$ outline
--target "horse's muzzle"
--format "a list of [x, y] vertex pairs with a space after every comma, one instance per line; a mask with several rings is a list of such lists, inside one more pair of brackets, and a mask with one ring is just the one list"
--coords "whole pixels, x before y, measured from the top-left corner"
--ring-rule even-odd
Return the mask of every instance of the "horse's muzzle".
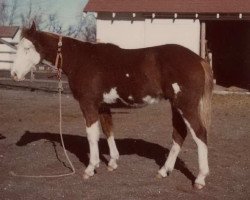
[[21, 81], [25, 79], [19, 79], [15, 71], [11, 71], [11, 78], [15, 81]]

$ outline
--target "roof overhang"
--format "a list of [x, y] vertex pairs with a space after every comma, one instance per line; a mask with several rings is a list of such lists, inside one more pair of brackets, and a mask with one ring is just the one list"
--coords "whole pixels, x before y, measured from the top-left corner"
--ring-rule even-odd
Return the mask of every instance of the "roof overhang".
[[0, 26], [0, 38], [9, 38], [13, 39], [17, 33], [19, 29], [19, 27], [17, 26]]
[[146, 17], [154, 16], [154, 18], [170, 18], [195, 19], [197, 18], [203, 20], [250, 20], [250, 3], [246, 0], [230, 0], [230, 4], [227, 0], [161, 0], [101, 0], [89, 0], [89, 1], [84, 9], [84, 12], [95, 12], [99, 14], [120, 13], [130, 15], [134, 13], [142, 15]]
[[159, 19], [182, 19], [205, 20], [209, 20], [213, 21], [215, 20], [219, 21], [224, 20], [228, 21], [232, 20], [236, 21], [237, 20], [250, 20], [250, 13], [248, 14], [244, 13], [226, 13], [228, 14], [220, 13], [154, 13], [156, 12], [148, 13], [150, 12], [144, 13], [140, 13], [128, 12], [124, 13], [116, 12], [97, 12], [95, 15], [96, 18], [120, 19], [131, 19], [137, 17], [138, 20], [138, 18]]

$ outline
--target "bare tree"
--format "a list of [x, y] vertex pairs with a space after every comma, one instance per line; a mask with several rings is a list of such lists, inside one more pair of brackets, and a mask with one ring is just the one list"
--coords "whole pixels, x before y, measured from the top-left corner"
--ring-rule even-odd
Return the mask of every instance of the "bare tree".
[[39, 29], [66, 35], [72, 37], [85, 41], [95, 42], [96, 39], [95, 34], [96, 36], [95, 18], [93, 14], [84, 15], [81, 13], [79, 13], [80, 16], [78, 20], [76, 20], [76, 24], [73, 24], [67, 27], [68, 28], [63, 27], [63, 24], [56, 13], [51, 13], [48, 15], [39, 7], [34, 6], [31, 0], [25, 3], [27, 6], [25, 10], [21, 9], [22, 13], [17, 15], [18, 11], [20, 4], [19, 6], [20, 1], [16, 0], [0, 0], [0, 25], [12, 26], [15, 25], [29, 27], [32, 23], [34, 21]]
[[43, 13], [41, 9], [42, 8], [34, 9], [34, 8], [31, 0], [30, 0], [28, 6], [28, 10], [20, 15], [21, 19], [21, 22], [22, 26], [27, 27], [31, 26], [32, 22], [34, 21], [39, 29], [42, 29], [42, 26], [45, 21], [44, 16], [43, 18]]
[[14, 22], [17, 18], [16, 13], [18, 5], [18, 1], [17, 0], [13, 0], [12, 6], [10, 7], [9, 16], [8, 15], [9, 19], [8, 25], [10, 26], [13, 26]]
[[86, 16], [85, 19], [85, 32], [84, 34], [87, 41], [94, 42], [96, 41], [96, 19], [94, 15], [92, 14], [90, 14]]
[[5, 1], [1, 0], [0, 1], [0, 25], [5, 25], [7, 16], [6, 15], [6, 8], [7, 6]]
[[77, 32], [76, 27], [77, 26], [71, 25], [69, 26], [68, 27], [63, 33], [64, 34], [68, 36], [73, 37], [77, 35], [76, 32]]
[[[5, 0], [0, 0], [0, 25], [5, 26], [12, 26], [17, 18], [16, 12], [17, 10], [18, 5], [18, 1], [16, 0], [9, 1]], [[9, 4], [6, 3], [8, 2]]]
[[60, 34], [62, 33], [62, 25], [58, 19], [58, 18], [57, 14], [49, 14], [46, 24], [45, 29], [47, 29], [49, 31], [54, 32]]
[[34, 21], [37, 23], [38, 27], [43, 23], [44, 23], [44, 18], [42, 12], [42, 11], [40, 8], [36, 9], [34, 7], [31, 0], [29, 1], [28, 5], [28, 9], [23, 11], [20, 15], [17, 15], [17, 9], [18, 11], [20, 1], [16, 0], [0, 0], [0, 25], [5, 26], [10, 26], [17, 25], [28, 26]]
[[77, 24], [75, 25], [69, 26], [68, 28], [64, 33], [69, 36], [72, 37], [77, 38], [84, 41], [95, 42], [96, 40], [96, 29], [95, 22], [96, 20], [93, 14], [88, 14], [86, 15], [81, 15], [83, 16], [79, 19]]

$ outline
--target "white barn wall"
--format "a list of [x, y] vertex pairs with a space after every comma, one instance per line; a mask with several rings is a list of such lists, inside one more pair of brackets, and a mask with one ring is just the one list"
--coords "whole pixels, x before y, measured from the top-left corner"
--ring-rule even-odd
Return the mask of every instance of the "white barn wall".
[[150, 18], [145, 21], [146, 26], [145, 27], [145, 47], [147, 47], [165, 44], [178, 44], [186, 47], [190, 49], [194, 52], [198, 54], [200, 53], [200, 24], [198, 20], [194, 21], [195, 20], [177, 20], [173, 21], [172, 19], [155, 19], [152, 23]]
[[115, 21], [107, 20], [100, 20], [98, 19], [96, 23], [97, 23], [97, 33], [96, 37], [98, 42], [111, 43], [115, 44], [123, 48], [133, 49], [136, 48], [144, 47], [144, 38], [143, 33], [144, 35], [145, 22], [143, 21], [136, 21], [132, 22], [128, 20], [120, 20], [122, 21], [114, 20]]
[[[15, 50], [4, 44], [0, 44], [0, 61], [2, 60], [4, 61], [8, 61], [12, 62], [14, 60], [15, 54]], [[11, 38], [1, 38], [8, 42], [13, 43], [18, 43], [20, 38], [21, 32], [21, 30], [19, 30], [13, 39]], [[11, 66], [12, 68], [12, 63], [1, 62], [0, 63], [0, 70], [10, 70]], [[1, 53], [2, 52], [14, 52], [12, 53]]]
[[105, 43], [112, 43], [117, 45], [123, 48], [131, 49], [147, 47], [165, 44], [179, 44], [184, 46], [199, 54], [200, 50], [200, 24], [199, 20], [186, 20], [178, 19], [174, 20], [168, 19], [156, 19], [134, 20], [133, 22], [129, 20], [116, 20], [112, 21], [107, 19], [97, 19], [97, 41]]

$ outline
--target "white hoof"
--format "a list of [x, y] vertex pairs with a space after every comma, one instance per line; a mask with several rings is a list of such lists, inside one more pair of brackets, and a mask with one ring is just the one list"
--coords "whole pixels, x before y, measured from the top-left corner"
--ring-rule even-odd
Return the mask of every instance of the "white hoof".
[[160, 179], [165, 178], [158, 172], [156, 176], [156, 178]]
[[94, 171], [97, 166], [97, 164], [95, 168], [94, 166], [90, 164], [90, 166], [89, 164], [85, 171], [83, 177], [84, 179], [88, 179], [93, 176], [94, 176]]
[[195, 189], [200, 190], [204, 188], [206, 186], [198, 183], [195, 183], [194, 186]]
[[90, 176], [86, 173], [83, 174], [83, 179], [86, 180], [90, 178]]
[[115, 159], [111, 159], [109, 162], [107, 169], [108, 167], [108, 171], [112, 171], [116, 170], [118, 166]]
[[198, 176], [195, 181], [194, 187], [195, 189], [199, 189], [199, 190], [205, 187], [205, 177], [207, 176], [202, 175], [198, 175]]
[[93, 176], [94, 176], [94, 171], [88, 171], [86, 169], [83, 175], [83, 178], [86, 180]]
[[109, 166], [108, 165], [107, 170], [111, 172], [115, 170], [116, 169], [111, 166]]
[[158, 172], [157, 177], [160, 178], [165, 178], [167, 175], [167, 171], [165, 167], [163, 166]]

